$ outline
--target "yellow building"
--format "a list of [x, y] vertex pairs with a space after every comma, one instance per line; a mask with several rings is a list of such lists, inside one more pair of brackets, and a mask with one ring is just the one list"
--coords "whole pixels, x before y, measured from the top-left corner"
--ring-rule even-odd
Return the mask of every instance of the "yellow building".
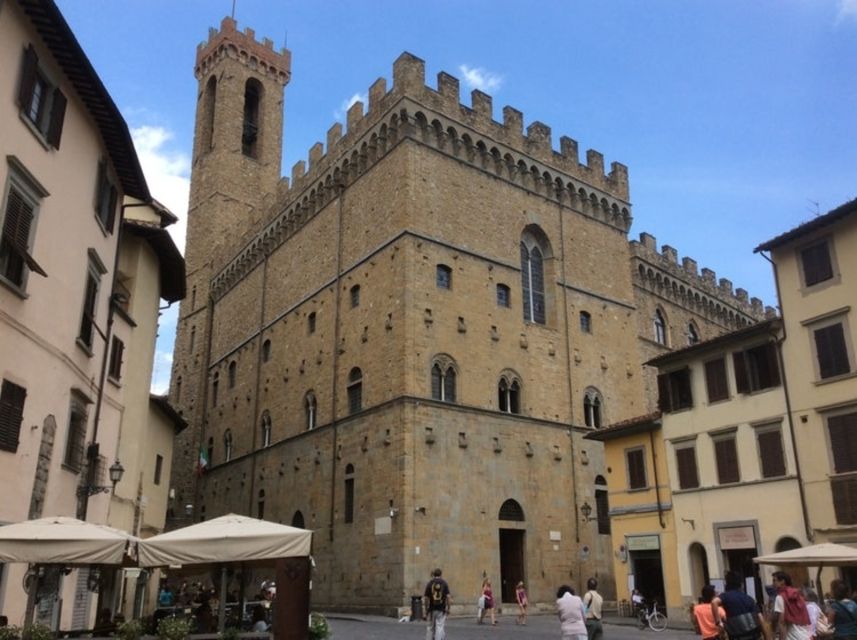
[[704, 584], [720, 585], [728, 569], [743, 574], [747, 592], [760, 602], [772, 568], [760, 568], [751, 561], [755, 556], [805, 546], [808, 537], [791, 425], [788, 420], [777, 347], [782, 323], [776, 318], [656, 358], [648, 363], [658, 368], [659, 403], [663, 412], [662, 427], [676, 524], [677, 557], [682, 597], [686, 605], [697, 601]]
[[607, 496], [596, 495], [597, 518], [600, 526], [606, 512], [613, 543], [613, 559], [617, 598], [630, 600], [632, 589], [639, 589], [648, 602], [653, 598], [666, 607], [668, 616], [673, 617], [684, 615], [679, 583], [679, 574], [676, 558], [676, 536], [660, 414], [654, 413], [619, 423], [586, 435], [585, 439], [603, 442], [607, 476]]
[[[783, 357], [787, 376], [786, 388], [800, 457], [800, 472], [805, 488], [809, 522], [815, 542], [857, 543], [857, 361], [855, 357], [857, 330], [854, 309], [857, 297], [857, 199], [852, 201], [760, 245], [756, 252], [769, 252], [773, 265], [784, 325]], [[843, 571], [853, 587], [857, 585], [857, 570], [849, 569]], [[835, 575], [831, 569], [821, 582], [825, 585]]]

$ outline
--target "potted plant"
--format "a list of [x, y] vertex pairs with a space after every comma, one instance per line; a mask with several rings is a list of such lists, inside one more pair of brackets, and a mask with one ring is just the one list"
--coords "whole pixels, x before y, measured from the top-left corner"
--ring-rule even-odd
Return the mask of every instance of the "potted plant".
[[332, 635], [326, 618], [321, 614], [312, 612], [310, 615], [309, 636], [309, 640], [324, 640]]
[[120, 624], [117, 629], [117, 634], [121, 640], [139, 640], [143, 633], [143, 623], [139, 620], [129, 620]]
[[175, 617], [169, 617], [161, 620], [158, 625], [157, 636], [159, 640], [186, 640], [190, 634], [191, 628], [191, 623], [189, 620]]

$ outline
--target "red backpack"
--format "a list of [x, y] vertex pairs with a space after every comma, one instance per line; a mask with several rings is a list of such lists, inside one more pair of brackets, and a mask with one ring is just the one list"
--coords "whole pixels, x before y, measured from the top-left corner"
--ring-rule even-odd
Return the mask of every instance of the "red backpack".
[[805, 601], [799, 590], [793, 587], [784, 587], [779, 591], [779, 595], [782, 596], [784, 603], [783, 619], [786, 624], [795, 624], [805, 626], [810, 625], [810, 620]]

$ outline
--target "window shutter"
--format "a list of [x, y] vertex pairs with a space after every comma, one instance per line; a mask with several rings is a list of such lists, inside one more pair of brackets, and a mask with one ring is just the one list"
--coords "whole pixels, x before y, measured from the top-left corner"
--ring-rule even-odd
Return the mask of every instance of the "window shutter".
[[21, 195], [16, 189], [10, 188], [7, 199], [6, 214], [4, 222], [2, 235], [14, 253], [27, 264], [29, 268], [43, 276], [48, 276], [30, 254], [29, 241], [34, 213], [34, 209]]
[[94, 202], [94, 208], [103, 221], [105, 219], [102, 215], [103, 207], [106, 205], [104, 201], [107, 196], [105, 183], [107, 179], [106, 170], [106, 164], [104, 160], [100, 160], [98, 164], [96, 187]]
[[729, 398], [728, 397], [728, 388], [726, 378], [725, 360], [722, 358], [711, 361], [705, 363], [705, 376], [709, 403]]
[[693, 401], [691, 383], [691, 370], [687, 367], [670, 375], [675, 384], [675, 392], [674, 401], [676, 397], [678, 401], [673, 403], [676, 408], [689, 408], [693, 406]]
[[117, 189], [111, 184], [109, 187], [108, 208], [106, 222], [106, 227], [108, 232], [112, 233], [114, 229], [116, 211], [118, 195]]
[[750, 393], [750, 386], [746, 366], [745, 354], [742, 352], [733, 352], [733, 359], [736, 382], [736, 389], [738, 393]]
[[601, 489], [595, 489], [595, 496], [598, 534], [608, 535], [611, 533], [611, 529], [609, 513], [608, 491]]
[[734, 483], [740, 480], [738, 467], [737, 452], [735, 444], [735, 439], [730, 437], [715, 441], [715, 450], [718, 472], [719, 484]]
[[23, 410], [26, 397], [26, 389], [4, 379], [0, 391], [0, 450], [16, 452], [19, 441], [20, 428], [23, 418]]
[[827, 242], [824, 241], [820, 243], [804, 249], [801, 254], [804, 272], [804, 276], [806, 287], [828, 279], [832, 277], [832, 266]]
[[833, 456], [834, 468], [834, 473], [844, 473], [857, 471], [857, 412], [828, 418], [828, 429], [830, 437], [830, 444]]
[[849, 476], [841, 478], [831, 478], [831, 488], [836, 520], [837, 524], [857, 524], [857, 476]]
[[679, 479], [679, 485], [681, 489], [697, 488], [699, 485], [695, 454], [695, 447], [686, 446], [676, 450], [676, 457]]
[[58, 150], [60, 147], [60, 141], [62, 133], [67, 101], [63, 94], [58, 87], [54, 90], [51, 116], [47, 136], [48, 143]]
[[37, 76], [38, 64], [38, 57], [32, 44], [25, 50], [22, 62], [21, 79], [21, 83], [19, 87], [18, 102], [19, 106], [23, 109], [28, 107], [32, 99]]
[[775, 387], [780, 385], [779, 361], [778, 360], [776, 343], [771, 342], [766, 345], [765, 351], [770, 379], [770, 387]]
[[646, 488], [646, 482], [643, 454], [643, 450], [639, 449], [627, 452], [629, 482], [629, 487], [632, 489]]
[[842, 324], [837, 323], [814, 331], [815, 342], [820, 375], [822, 379], [850, 372], [850, 364], [848, 360], [848, 354]]
[[657, 378], [658, 388], [658, 402], [660, 410], [666, 413], [672, 411], [672, 406], [670, 392], [669, 374], [659, 374]]
[[758, 442], [762, 471], [762, 476], [766, 478], [784, 476], [786, 472], [785, 462], [781, 434], [779, 430], [760, 432], [758, 435]]

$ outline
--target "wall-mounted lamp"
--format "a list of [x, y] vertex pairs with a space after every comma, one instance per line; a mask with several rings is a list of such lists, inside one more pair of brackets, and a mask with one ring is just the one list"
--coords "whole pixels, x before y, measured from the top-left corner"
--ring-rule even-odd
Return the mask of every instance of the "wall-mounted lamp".
[[78, 486], [78, 495], [88, 497], [96, 494], [102, 492], [106, 493], [114, 491], [117, 483], [122, 479], [125, 470], [121, 463], [117, 460], [109, 468], [108, 472], [111, 486], [85, 485]]
[[588, 522], [594, 519], [590, 517], [592, 512], [592, 508], [586, 500], [580, 508], [581, 513], [583, 516], [584, 521]]

